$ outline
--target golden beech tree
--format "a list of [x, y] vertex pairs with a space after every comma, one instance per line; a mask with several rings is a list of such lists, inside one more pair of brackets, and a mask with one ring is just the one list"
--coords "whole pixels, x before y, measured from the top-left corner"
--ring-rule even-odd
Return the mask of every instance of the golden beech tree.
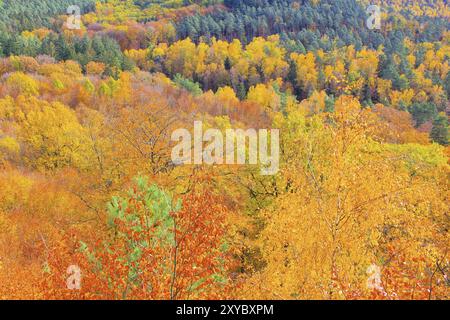
[[304, 93], [306, 97], [315, 89], [317, 88], [318, 78], [318, 72], [316, 68], [315, 56], [311, 53], [307, 53], [306, 55], [294, 53], [291, 55], [291, 59], [295, 62], [296, 66], [296, 71], [297, 83]]
[[62, 168], [66, 166], [73, 166], [82, 169], [90, 166], [91, 154], [88, 149], [88, 141], [85, 129], [80, 124], [74, 111], [58, 102], [50, 103], [33, 98], [27, 99], [28, 98], [19, 97], [16, 102], [17, 110], [17, 122], [20, 126], [19, 133], [20, 140], [23, 144], [23, 148], [25, 155], [25, 160], [38, 169], [55, 169]]
[[8, 77], [6, 83], [10, 90], [12, 96], [16, 96], [20, 95], [29, 96], [37, 96], [39, 93], [39, 86], [38, 82], [31, 77], [27, 75], [22, 72], [15, 72]]
[[275, 80], [276, 78], [286, 76], [288, 69], [288, 64], [285, 59], [285, 50], [279, 44], [279, 36], [271, 36], [266, 39], [258, 37], [253, 40], [246, 48], [246, 57], [251, 65], [254, 65], [255, 69], [262, 70], [263, 81]]
[[248, 93], [247, 100], [258, 103], [264, 110], [279, 111], [281, 102], [279, 97], [274, 89], [272, 84], [268, 84], [266, 85], [262, 84], [258, 84], [257, 86], [251, 87]]
[[169, 47], [166, 56], [166, 66], [169, 72], [174, 75], [178, 73], [188, 78], [192, 78], [200, 61], [198, 61], [197, 49], [195, 44], [189, 38], [178, 42]]

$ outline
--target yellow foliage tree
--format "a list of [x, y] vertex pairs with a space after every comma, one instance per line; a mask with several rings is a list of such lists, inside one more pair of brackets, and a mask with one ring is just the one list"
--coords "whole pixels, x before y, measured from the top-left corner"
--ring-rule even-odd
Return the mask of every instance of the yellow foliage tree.
[[[384, 270], [395, 270], [389, 259], [389, 248], [403, 242], [409, 243], [408, 257], [419, 256], [426, 261], [416, 275], [418, 283], [428, 280], [442, 292], [444, 284], [426, 273], [426, 265], [432, 265], [447, 254], [441, 240], [450, 238], [445, 228], [446, 204], [441, 190], [443, 181], [438, 178], [441, 170], [448, 170], [442, 148], [438, 151], [433, 148], [414, 146], [399, 149], [394, 145], [377, 143], [371, 137], [378, 124], [375, 115], [369, 109], [362, 109], [357, 101], [349, 97], [342, 97], [336, 103], [336, 113], [317, 115], [307, 118], [301, 110], [291, 110], [287, 116], [277, 115], [274, 125], [283, 132], [282, 139], [283, 168], [276, 180], [275, 198], [263, 214], [265, 225], [256, 242], [267, 265], [249, 279], [243, 292], [246, 297], [271, 299], [350, 299], [370, 296], [373, 290], [378, 290], [390, 298], [403, 293], [402, 289], [392, 287]], [[370, 284], [371, 269], [380, 267], [381, 286], [374, 288]], [[422, 168], [422, 175], [414, 174], [418, 165]]]
[[39, 93], [39, 86], [38, 82], [31, 77], [27, 75], [22, 72], [15, 72], [9, 76], [6, 82], [7, 85], [10, 89], [12, 95], [15, 96], [21, 95], [28, 96], [37, 96]]

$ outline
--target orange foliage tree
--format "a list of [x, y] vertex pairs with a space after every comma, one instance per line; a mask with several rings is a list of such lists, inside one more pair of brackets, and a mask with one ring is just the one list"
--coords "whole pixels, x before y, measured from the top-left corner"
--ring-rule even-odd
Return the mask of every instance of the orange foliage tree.
[[[227, 211], [221, 204], [220, 198], [207, 191], [199, 191], [195, 189], [178, 201], [174, 201], [170, 195], [155, 185], [149, 185], [146, 178], [139, 177], [127, 195], [123, 197], [114, 197], [108, 205], [108, 216], [109, 236], [107, 241], [97, 241], [91, 250], [83, 241], [80, 246], [70, 235], [53, 250], [48, 260], [47, 274], [42, 284], [42, 288], [48, 298], [111, 299], [187, 299], [226, 297], [230, 280], [227, 275], [227, 269], [230, 265], [231, 257], [227, 252], [227, 245], [225, 240]], [[67, 284], [69, 277], [66, 271], [72, 264], [81, 271], [80, 290], [70, 290]]]

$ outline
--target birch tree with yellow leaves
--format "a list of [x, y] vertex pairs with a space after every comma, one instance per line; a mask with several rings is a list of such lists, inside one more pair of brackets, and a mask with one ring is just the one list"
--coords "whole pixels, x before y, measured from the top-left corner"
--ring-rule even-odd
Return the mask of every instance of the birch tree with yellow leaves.
[[283, 168], [277, 182], [279, 190], [283, 190], [263, 212], [265, 226], [255, 242], [260, 249], [267, 265], [263, 270], [254, 274], [247, 282], [254, 297], [269, 299], [348, 299], [369, 297], [374, 289], [368, 284], [371, 266], [379, 266], [381, 285], [378, 289], [380, 298], [398, 298], [402, 293], [391, 288], [392, 284], [383, 286], [386, 274], [394, 264], [394, 257], [389, 256], [389, 248], [406, 243], [410, 244], [402, 252], [409, 257], [413, 254], [423, 259], [421, 270], [413, 273], [417, 282], [430, 283], [438, 287], [435, 292], [445, 293], [444, 275], [441, 273], [432, 277], [427, 268], [439, 261], [448, 263], [445, 244], [449, 240], [447, 208], [443, 194], [445, 183], [439, 176], [448, 169], [442, 148], [413, 145], [400, 146], [380, 143], [372, 137], [380, 123], [377, 117], [367, 109], [362, 109], [356, 99], [342, 96], [336, 103], [336, 110], [334, 114], [324, 113], [307, 118], [300, 110], [291, 110], [287, 116], [277, 116], [274, 124], [284, 132], [282, 139]]

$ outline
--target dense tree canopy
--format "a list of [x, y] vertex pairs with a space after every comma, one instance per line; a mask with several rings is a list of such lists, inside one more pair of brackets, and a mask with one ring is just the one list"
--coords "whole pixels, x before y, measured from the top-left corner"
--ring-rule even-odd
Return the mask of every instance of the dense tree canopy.
[[[100, 0], [78, 0], [82, 16], [79, 30], [66, 26], [68, 0], [36, 1], [0, 1], [0, 299], [448, 299], [450, 282], [448, 193], [450, 80], [450, 10], [446, 1], [432, 0]], [[172, 159], [174, 131], [194, 134], [193, 121], [202, 121], [202, 129], [225, 135], [230, 129], [279, 129], [279, 172], [262, 176], [260, 165], [184, 165]], [[366, 28], [368, 4], [378, 4], [382, 9], [381, 30]], [[79, 291], [68, 286], [68, 273], [81, 272]], [[251, 146], [244, 147], [242, 154], [250, 153]]]

